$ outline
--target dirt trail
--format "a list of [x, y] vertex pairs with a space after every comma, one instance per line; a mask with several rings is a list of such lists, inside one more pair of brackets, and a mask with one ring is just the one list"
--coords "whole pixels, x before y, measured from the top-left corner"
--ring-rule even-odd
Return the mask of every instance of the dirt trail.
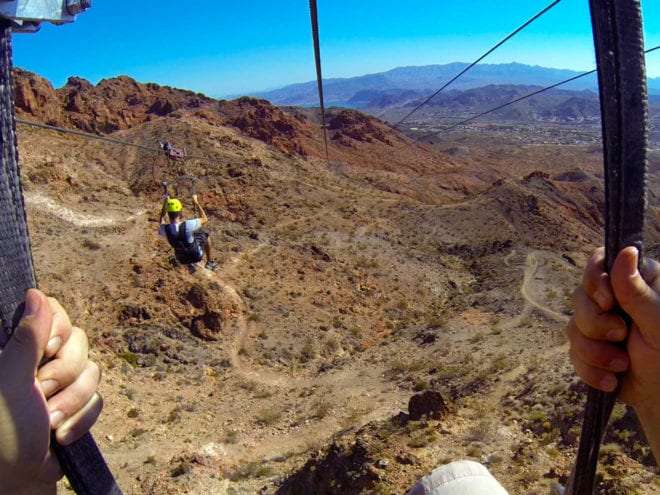
[[[565, 323], [568, 317], [545, 306], [533, 298], [540, 293], [538, 283], [539, 257], [548, 256], [545, 252], [535, 251], [525, 254], [524, 263], [515, 264], [517, 255], [522, 262], [522, 254], [513, 249], [504, 259], [504, 264], [508, 267], [516, 267], [522, 270], [523, 276], [519, 290], [525, 301], [525, 305], [519, 314], [503, 324], [503, 328], [507, 328], [511, 331], [523, 331], [532, 314], [536, 310], [559, 323]], [[486, 395], [479, 399], [481, 408], [486, 411], [485, 416], [500, 417], [503, 399], [514, 391], [516, 382], [531, 369], [529, 361], [523, 361], [498, 376], [493, 385]], [[497, 425], [497, 441], [493, 442], [501, 452], [510, 452], [515, 450], [520, 443], [521, 434], [519, 425], [513, 422], [501, 421]], [[540, 362], [556, 361], [566, 357], [568, 352], [568, 342], [563, 344], [540, 349], [536, 357]]]
[[[524, 323], [535, 309], [552, 319], [561, 323], [565, 323], [569, 319], [567, 315], [557, 312], [536, 300], [539, 290], [535, 288], [535, 282], [539, 268], [539, 257], [549, 255], [541, 251], [532, 251], [525, 256], [523, 271], [523, 278], [520, 289], [520, 293], [525, 301], [525, 305], [520, 314], [504, 325], [508, 328], [514, 328]], [[513, 260], [516, 256], [520, 256], [524, 253], [519, 253], [513, 249], [503, 260], [505, 266], [513, 268]]]
[[544, 253], [539, 251], [528, 253], [526, 258], [523, 282], [520, 291], [527, 303], [544, 313], [547, 316], [560, 322], [567, 322], [569, 318], [565, 315], [557, 312], [541, 304], [533, 299], [534, 292], [531, 288], [531, 284], [535, 278], [539, 265], [539, 255]]
[[79, 213], [72, 210], [39, 193], [26, 192], [24, 196], [26, 205], [35, 209], [55, 216], [61, 220], [72, 224], [78, 227], [88, 227], [95, 228], [108, 227], [123, 222], [131, 222], [147, 214], [148, 210], [142, 210], [135, 214], [127, 216], [122, 215], [122, 212], [118, 211], [116, 216], [102, 216]]
[[[519, 327], [528, 319], [534, 309], [538, 310], [547, 316], [561, 323], [565, 323], [570, 319], [566, 315], [557, 312], [535, 300], [533, 296], [539, 291], [535, 289], [534, 284], [537, 279], [537, 272], [539, 268], [539, 256], [548, 255], [541, 251], [534, 251], [527, 254], [522, 268], [523, 274], [520, 291], [525, 301], [524, 309], [515, 317], [502, 326], [511, 329]], [[491, 408], [497, 407], [508, 387], [522, 374], [527, 370], [526, 364], [522, 363], [500, 376], [496, 385], [488, 397], [488, 403]], [[538, 356], [541, 360], [553, 358], [568, 351], [568, 343], [547, 349]], [[504, 264], [508, 267], [513, 267], [513, 259], [522, 254], [513, 249], [504, 259]]]
[[[239, 351], [243, 346], [249, 334], [249, 327], [246, 315], [246, 311], [244, 302], [234, 287], [223, 281], [218, 274], [212, 274], [211, 277], [222, 287], [223, 291], [236, 306], [238, 310], [236, 319], [233, 326], [236, 332], [233, 343], [230, 347], [229, 355], [230, 361], [233, 367], [238, 373], [255, 382], [271, 387], [277, 387], [284, 386], [287, 382], [286, 378], [275, 372], [267, 372], [245, 366], [239, 355]], [[236, 265], [240, 259], [233, 261]], [[262, 244], [254, 250], [261, 248]]]

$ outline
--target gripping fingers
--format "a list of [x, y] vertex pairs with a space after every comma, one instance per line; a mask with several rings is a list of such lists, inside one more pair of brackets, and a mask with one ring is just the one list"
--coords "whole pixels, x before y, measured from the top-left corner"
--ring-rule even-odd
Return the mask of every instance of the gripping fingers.
[[576, 371], [583, 381], [595, 388], [608, 392], [615, 390], [617, 383], [615, 373], [626, 371], [629, 366], [629, 359], [625, 351], [605, 341], [590, 339], [581, 333], [572, 319], [567, 327], [567, 332], [570, 343], [570, 357]]
[[611, 312], [604, 312], [597, 302], [588, 295], [583, 286], [579, 286], [573, 294], [574, 318], [571, 322], [579, 328], [580, 332], [591, 339], [602, 340], [620, 341], [626, 338], [627, 330], [625, 323], [621, 317]]
[[605, 269], [605, 251], [602, 247], [597, 249], [589, 260], [585, 269], [583, 277], [582, 286], [589, 298], [596, 302], [602, 311], [607, 311], [613, 309], [615, 302], [614, 295], [610, 285], [609, 277]]
[[599, 368], [591, 366], [576, 358], [576, 357], [571, 349], [569, 354], [574, 368], [579, 377], [588, 385], [604, 392], [612, 392], [616, 389], [618, 381], [615, 374]]
[[44, 353], [47, 358], [52, 358], [67, 341], [71, 334], [72, 326], [69, 318], [66, 312], [55, 298], [49, 297], [47, 299], [49, 308], [52, 314], [52, 322], [50, 332], [49, 340]]
[[613, 372], [622, 372], [627, 370], [629, 366], [629, 359], [627, 353], [615, 345], [607, 341], [590, 339], [579, 331], [574, 322], [572, 320], [567, 327], [567, 333], [569, 338], [571, 349], [571, 354], [574, 358], [594, 367]]
[[39, 369], [37, 376], [46, 397], [50, 397], [58, 391], [63, 389], [75, 381], [87, 364], [88, 350], [88, 342], [84, 331], [77, 327], [72, 327], [70, 336], [63, 346], [59, 348], [54, 358]]
[[49, 399], [48, 402], [48, 407], [51, 423], [51, 428], [58, 429], [68, 420], [75, 417], [79, 411], [83, 410], [90, 401], [96, 392], [101, 376], [100, 368], [94, 363], [89, 360], [83, 370], [74, 382]]
[[68, 445], [81, 437], [89, 431], [100, 415], [103, 407], [103, 401], [101, 396], [96, 392], [83, 408], [63, 423], [55, 432], [57, 442], [61, 445]]

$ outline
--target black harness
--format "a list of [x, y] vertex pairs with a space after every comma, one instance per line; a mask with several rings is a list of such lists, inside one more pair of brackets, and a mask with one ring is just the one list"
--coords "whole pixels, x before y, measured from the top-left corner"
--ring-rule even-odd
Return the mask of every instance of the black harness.
[[185, 221], [179, 224], [178, 232], [176, 232], [172, 224], [165, 225], [165, 232], [169, 243], [174, 249], [176, 259], [183, 264], [190, 264], [199, 262], [203, 256], [203, 246], [197, 235], [193, 235], [192, 243], [187, 241], [187, 229]]

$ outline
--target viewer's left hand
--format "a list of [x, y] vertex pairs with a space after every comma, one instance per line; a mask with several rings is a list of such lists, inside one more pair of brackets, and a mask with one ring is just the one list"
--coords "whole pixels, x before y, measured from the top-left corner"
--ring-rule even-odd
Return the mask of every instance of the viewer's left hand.
[[[7, 346], [0, 354], [0, 494], [56, 493], [56, 483], [62, 476], [60, 465], [49, 449], [51, 429], [60, 444], [67, 445], [84, 435], [96, 421], [102, 409], [102, 399], [96, 391], [100, 380], [100, 368], [88, 359], [88, 344], [86, 335], [81, 329], [72, 326], [67, 314], [55, 299], [46, 297], [40, 290], [30, 289], [26, 294], [26, 304], [23, 316]], [[39, 368], [43, 356], [51, 360]]]

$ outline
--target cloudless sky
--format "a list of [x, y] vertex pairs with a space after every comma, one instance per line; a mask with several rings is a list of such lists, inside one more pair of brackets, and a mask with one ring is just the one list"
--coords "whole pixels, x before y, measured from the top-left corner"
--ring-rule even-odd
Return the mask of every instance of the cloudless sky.
[[[199, 0], [193, 1], [135, 0], [93, 0], [92, 9], [78, 15], [74, 23], [58, 26], [45, 23], [38, 33], [13, 35], [14, 65], [34, 72], [50, 80], [55, 88], [63, 86], [69, 76], [80, 76], [95, 84], [102, 79], [125, 74], [143, 83], [150, 82], [201, 92], [213, 97], [227, 97], [316, 80], [308, 0]], [[471, 62], [549, 4], [551, 0], [318, 0], [323, 78], [352, 77], [407, 66]], [[531, 65], [586, 71], [596, 67], [587, 0], [561, 0], [556, 6], [485, 59], [482, 63], [506, 63], [514, 61]], [[660, 0], [642, 0], [646, 48], [660, 46]], [[660, 54], [659, 50], [647, 55], [647, 75], [660, 78]]]

